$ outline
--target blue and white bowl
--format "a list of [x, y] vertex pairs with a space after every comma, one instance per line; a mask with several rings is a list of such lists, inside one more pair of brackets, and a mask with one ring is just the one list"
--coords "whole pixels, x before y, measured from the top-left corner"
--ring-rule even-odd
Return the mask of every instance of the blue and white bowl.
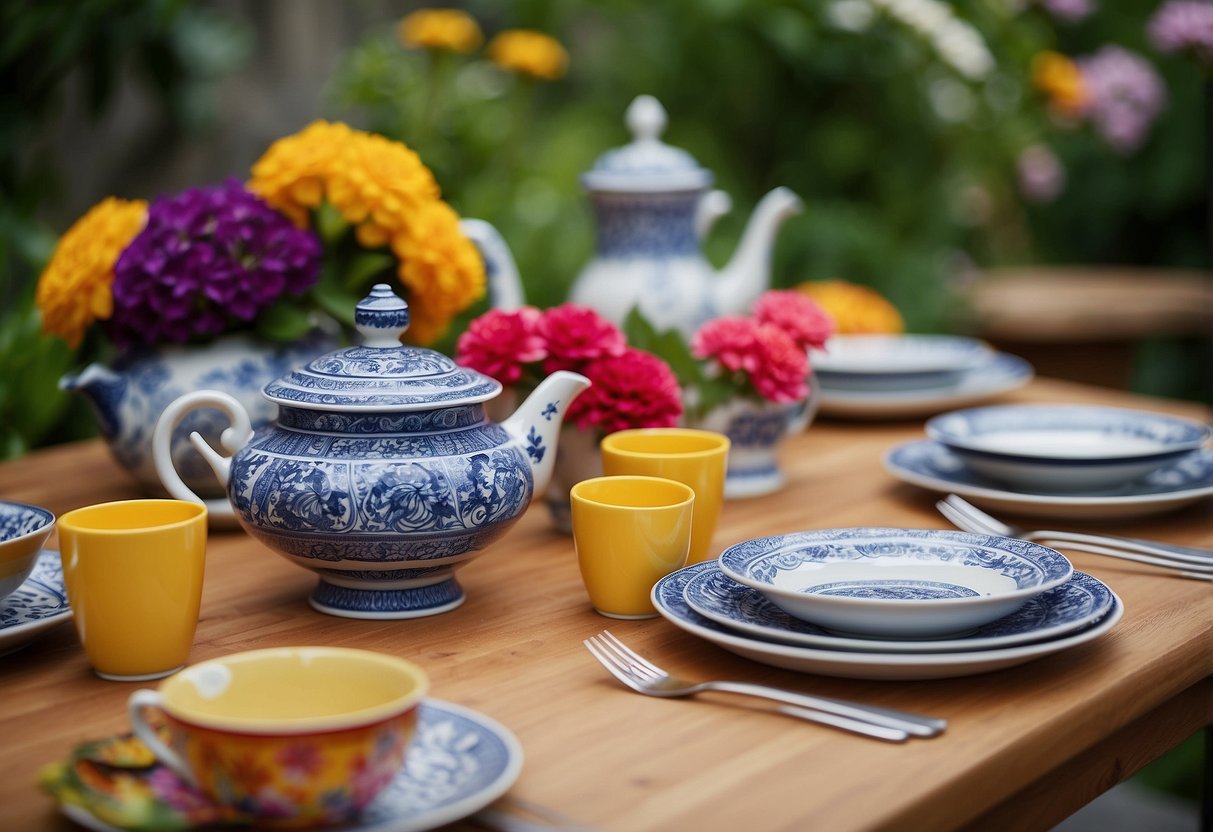
[[956, 382], [964, 372], [990, 359], [995, 354], [988, 344], [978, 339], [963, 336], [912, 334], [901, 335], [854, 334], [833, 336], [823, 350], [811, 350], [811, 362], [824, 389], [844, 391], [887, 391], [932, 388]]
[[40, 550], [54, 527], [56, 518], [51, 512], [43, 508], [16, 502], [0, 501], [0, 600], [17, 590], [26, 580], [34, 569]]
[[720, 570], [730, 578], [757, 591], [792, 616], [840, 633], [889, 638], [923, 638], [962, 633], [1010, 614], [1032, 598], [1067, 582], [1074, 572], [1070, 563], [1061, 553], [1028, 541], [954, 531], [892, 528], [849, 528], [800, 532], [745, 541], [725, 549], [719, 558]]
[[1102, 406], [1072, 405], [1004, 405], [959, 410], [931, 418], [924, 427], [928, 436], [956, 453], [974, 473], [1015, 487], [1062, 491], [1102, 490], [1133, 481], [1198, 449], [1210, 439], [1208, 425], [1164, 414]]

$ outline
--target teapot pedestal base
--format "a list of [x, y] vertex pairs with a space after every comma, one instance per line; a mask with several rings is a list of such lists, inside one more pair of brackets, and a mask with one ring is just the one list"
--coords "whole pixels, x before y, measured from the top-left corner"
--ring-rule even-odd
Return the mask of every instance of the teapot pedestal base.
[[425, 617], [450, 611], [460, 606], [465, 601], [465, 594], [455, 579], [451, 577], [438, 583], [420, 587], [397, 589], [370, 589], [339, 586], [320, 580], [309, 598], [309, 604], [319, 612], [341, 617], [363, 619], [404, 619]]

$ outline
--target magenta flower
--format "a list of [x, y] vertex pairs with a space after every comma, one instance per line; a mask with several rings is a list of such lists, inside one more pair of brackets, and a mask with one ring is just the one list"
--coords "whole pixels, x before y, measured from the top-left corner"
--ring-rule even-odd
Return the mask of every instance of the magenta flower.
[[593, 384], [571, 402], [566, 419], [581, 429], [596, 428], [606, 433], [632, 428], [670, 427], [675, 425], [682, 413], [681, 390], [677, 380], [667, 363], [654, 355], [631, 348], [626, 348], [621, 354], [603, 357], [587, 365], [583, 371]]
[[538, 329], [541, 313], [534, 306], [511, 311], [491, 310], [473, 320], [457, 342], [456, 361], [490, 376], [505, 385], [515, 384], [522, 379], [526, 364], [542, 361], [547, 355], [545, 342]]
[[696, 357], [713, 360], [728, 374], [733, 374], [741, 384], [747, 382], [759, 396], [773, 402], [788, 403], [804, 400], [809, 391], [807, 382], [810, 367], [805, 349], [788, 333], [773, 323], [760, 323], [756, 318], [723, 317], [706, 322], [692, 337], [691, 350]]
[[544, 363], [545, 374], [561, 369], [579, 370], [587, 363], [605, 357], [622, 355], [627, 346], [625, 336], [616, 326], [588, 307], [567, 303], [544, 311], [538, 325], [538, 330], [546, 345], [547, 357]]
[[284, 295], [300, 295], [317, 282], [322, 246], [310, 231], [300, 230], [233, 179], [214, 187], [189, 189], [176, 196], [158, 198], [150, 206], [145, 227], [124, 250], [116, 262], [113, 286], [113, 315], [104, 325], [117, 346], [160, 343], [185, 343], [198, 336], [216, 335], [232, 328], [232, 324], [247, 324]]
[[752, 307], [752, 314], [758, 322], [772, 324], [783, 330], [803, 349], [821, 348], [836, 328], [833, 319], [813, 300], [802, 292], [791, 290], [770, 290], [759, 297]]
[[1162, 5], [1153, 15], [1147, 24], [1147, 33], [1151, 42], [1158, 51], [1165, 54], [1189, 51], [1203, 64], [1213, 64], [1213, 3], [1202, 0], [1171, 0]]
[[1088, 94], [1081, 113], [1093, 124], [1099, 134], [1119, 153], [1126, 154], [1133, 152], [1144, 142], [1154, 121], [1166, 103], [1166, 89], [1163, 81], [1151, 64], [1140, 56], [1118, 46], [1111, 45], [1090, 56], [1078, 59], [1078, 63]]

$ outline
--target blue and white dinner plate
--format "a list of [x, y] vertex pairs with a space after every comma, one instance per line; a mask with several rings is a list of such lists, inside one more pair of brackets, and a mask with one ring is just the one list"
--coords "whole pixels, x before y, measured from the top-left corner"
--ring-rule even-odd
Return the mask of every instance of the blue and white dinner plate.
[[818, 376], [817, 394], [820, 401], [820, 415], [862, 419], [899, 419], [923, 417], [962, 407], [978, 404], [1026, 385], [1035, 376], [1032, 366], [1023, 359], [1009, 354], [994, 352], [979, 364], [959, 372], [955, 379], [937, 386], [906, 390], [850, 390], [832, 389]]
[[986, 650], [938, 653], [887, 653], [822, 649], [777, 643], [739, 633], [694, 611], [686, 602], [685, 591], [688, 582], [703, 572], [717, 568], [714, 562], [707, 561], [682, 568], [659, 580], [653, 587], [651, 598], [659, 614], [675, 626], [738, 655], [762, 663], [795, 671], [848, 678], [891, 680], [918, 680], [960, 677], [1008, 668], [1089, 643], [1108, 633], [1124, 615], [1124, 605], [1113, 592], [1112, 608], [1097, 622], [1070, 634], [1033, 643]]
[[[497, 722], [473, 710], [441, 700], [427, 699], [421, 705], [417, 727], [402, 770], [357, 822], [321, 827], [326, 832], [417, 832], [445, 825], [475, 813], [505, 793], [517, 779], [523, 764], [522, 747], [514, 735]], [[65, 815], [85, 827], [103, 832], [118, 832], [117, 828], [107, 824], [78, 806], [63, 803], [60, 808]]]
[[953, 335], [907, 334], [902, 335], [855, 334], [851, 335], [837, 335], [829, 339], [824, 349], [811, 351], [810, 358], [822, 387], [832, 390], [865, 391], [881, 391], [934, 388], [955, 383], [962, 372], [986, 362], [994, 352], [987, 343], [975, 338]]
[[34, 569], [24, 583], [11, 594], [0, 600], [0, 655], [11, 652], [23, 646], [44, 630], [70, 620], [72, 612], [66, 596], [59, 552], [45, 549], [39, 553]]
[[955, 493], [989, 510], [1077, 520], [1122, 519], [1151, 515], [1180, 508], [1213, 494], [1213, 450], [1208, 449], [1191, 452], [1176, 462], [1156, 470], [1144, 477], [1116, 488], [1081, 494], [1041, 493], [1015, 489], [991, 482], [972, 471], [961, 458], [940, 443], [927, 439], [898, 444], [884, 454], [883, 463], [887, 471], [899, 480], [939, 493]]
[[1210, 436], [1209, 426], [1193, 420], [1148, 411], [1092, 405], [1015, 404], [961, 409], [930, 418], [925, 425], [926, 436], [947, 446], [981, 476], [1019, 488], [1072, 492], [1114, 487], [1137, 478], [1202, 447]]
[[789, 615], [758, 592], [732, 580], [718, 569], [704, 569], [687, 581], [684, 591], [685, 602], [695, 611], [740, 633], [788, 644], [866, 652], [915, 653], [957, 652], [998, 648], [1054, 638], [1090, 625], [1102, 618], [1114, 605], [1111, 590], [1099, 580], [1082, 572], [1075, 572], [1066, 584], [1035, 597], [1010, 615], [961, 636], [939, 639], [895, 640], [851, 637], [840, 635]]

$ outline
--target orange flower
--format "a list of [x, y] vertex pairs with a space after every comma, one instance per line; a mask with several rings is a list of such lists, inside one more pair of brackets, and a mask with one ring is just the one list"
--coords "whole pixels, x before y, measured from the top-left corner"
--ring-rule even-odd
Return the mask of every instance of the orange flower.
[[143, 227], [147, 216], [147, 203], [141, 200], [129, 201], [110, 197], [93, 207], [61, 237], [36, 286], [36, 303], [42, 315], [44, 332], [61, 337], [75, 350], [87, 329], [96, 319], [108, 319], [113, 313], [112, 285], [114, 280], [114, 266], [122, 252]]
[[423, 48], [452, 51], [465, 54], [474, 51], [484, 40], [478, 23], [465, 12], [453, 9], [420, 9], [402, 18], [398, 26], [397, 33], [400, 41], [406, 48]]
[[1052, 109], [1062, 115], [1074, 115], [1082, 109], [1088, 98], [1088, 89], [1078, 64], [1066, 56], [1056, 52], [1047, 51], [1038, 54], [1033, 58], [1031, 66], [1031, 79], [1034, 86], [1045, 94]]
[[505, 69], [545, 80], [554, 80], [563, 76], [567, 70], [569, 58], [567, 52], [560, 43], [551, 37], [538, 31], [525, 29], [504, 30], [494, 37], [487, 47], [488, 56], [495, 63]]
[[871, 288], [841, 280], [803, 282], [794, 288], [814, 299], [834, 321], [837, 334], [896, 334], [904, 331], [904, 322], [898, 310], [880, 294]]

